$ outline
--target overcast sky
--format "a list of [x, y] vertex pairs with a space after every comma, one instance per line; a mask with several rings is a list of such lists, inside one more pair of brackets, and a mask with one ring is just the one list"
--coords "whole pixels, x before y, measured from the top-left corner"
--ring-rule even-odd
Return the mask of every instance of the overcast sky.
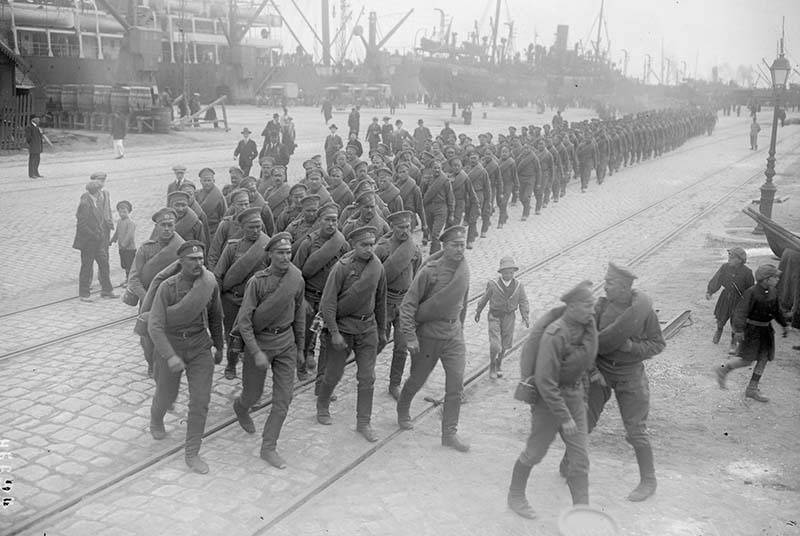
[[[728, 64], [734, 70], [740, 65], [763, 65], [762, 58], [771, 63], [776, 54], [782, 16], [786, 17], [786, 45], [790, 62], [800, 70], [800, 0], [605, 0], [605, 17], [608, 34], [603, 30], [602, 41], [611, 40], [611, 58], [622, 66], [623, 48], [630, 52], [628, 76], [642, 76], [645, 53], [653, 55], [653, 68], [657, 74], [660, 69], [661, 45], [663, 39], [665, 56], [681, 67], [684, 60], [689, 74], [709, 78], [712, 66]], [[389, 50], [409, 50], [422, 35], [431, 36], [432, 29], [439, 24], [439, 8], [446, 12], [459, 41], [466, 40], [477, 20], [481, 35], [490, 35], [490, 17], [494, 16], [495, 0], [348, 0], [355, 18], [364, 5], [365, 13], [360, 24], [367, 27], [366, 13], [377, 11], [379, 35], [384, 35], [412, 7], [415, 11], [386, 45]], [[514, 20], [516, 49], [522, 50], [537, 37], [537, 44], [552, 45], [557, 24], [568, 24], [570, 48], [580, 39], [587, 46], [595, 39], [601, 0], [501, 0], [501, 35], [508, 33], [507, 21]], [[278, 0], [284, 15], [303, 41], [304, 46], [319, 54], [320, 50], [290, 0]], [[319, 27], [322, 0], [295, 0], [313, 24]], [[333, 35], [338, 24], [340, 0], [330, 0], [331, 11], [338, 17], [331, 21]], [[351, 53], [363, 58], [363, 47], [358, 39], [353, 39]], [[284, 46], [293, 47], [290, 35], [283, 30]], [[800, 75], [793, 73], [794, 82], [800, 81]]]

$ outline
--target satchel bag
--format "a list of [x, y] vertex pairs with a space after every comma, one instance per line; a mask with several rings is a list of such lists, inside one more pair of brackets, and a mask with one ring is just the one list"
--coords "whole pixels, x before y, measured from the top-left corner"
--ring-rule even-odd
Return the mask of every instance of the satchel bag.
[[133, 292], [129, 289], [126, 290], [122, 297], [122, 301], [127, 305], [132, 306], [137, 306], [139, 302], [139, 296]]
[[522, 379], [517, 383], [514, 395], [514, 399], [532, 405], [538, 401], [539, 397], [538, 389], [535, 383], [534, 376], [532, 375]]

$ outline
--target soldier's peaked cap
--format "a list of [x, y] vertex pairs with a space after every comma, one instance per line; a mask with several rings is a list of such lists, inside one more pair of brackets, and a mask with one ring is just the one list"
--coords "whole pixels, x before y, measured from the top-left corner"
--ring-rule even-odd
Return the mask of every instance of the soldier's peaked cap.
[[151, 217], [153, 222], [158, 223], [165, 219], [177, 219], [177, 215], [174, 209], [165, 207], [160, 209], [154, 213]]
[[401, 211], [395, 212], [387, 216], [387, 222], [391, 225], [398, 225], [406, 223], [411, 223], [414, 215], [411, 211]]
[[261, 217], [260, 215], [261, 211], [261, 207], [249, 207], [238, 214], [237, 219], [239, 223], [243, 225], [251, 221], [261, 221]]
[[296, 193], [301, 190], [305, 193], [308, 189], [308, 188], [305, 184], [299, 183], [292, 185], [289, 191], [290, 195], [294, 195]]
[[168, 195], [168, 203], [171, 204], [175, 201], [181, 199], [185, 200], [187, 202], [189, 201], [190, 197], [188, 193], [180, 190], [172, 192]]
[[234, 203], [237, 198], [242, 197], [243, 197], [249, 200], [249, 193], [245, 190], [240, 188], [235, 190], [230, 194], [231, 203]]
[[304, 208], [309, 207], [313, 205], [318, 205], [320, 201], [320, 196], [316, 195], [308, 195], [301, 200], [301, 206]]
[[187, 179], [188, 180], [184, 180], [181, 184], [180, 189], [183, 190], [187, 187], [189, 187], [196, 191], [198, 189], [197, 188], [196, 184], [192, 181]]
[[277, 250], [282, 249], [291, 251], [292, 238], [290, 233], [284, 231], [276, 234], [270, 239], [265, 247], [265, 251]]
[[[205, 176], [209, 176], [212, 177], [215, 175], [215, 171], [212, 168], [208, 167], [204, 167], [199, 171], [198, 176], [202, 178]], [[230, 168], [240, 171], [239, 168]]]
[[584, 280], [574, 287], [565, 293], [560, 297], [561, 301], [567, 304], [579, 302], [592, 302], [594, 298], [592, 289], [593, 283], [588, 280]]
[[355, 229], [348, 233], [347, 238], [348, 241], [357, 241], [362, 239], [366, 237], [375, 237], [377, 234], [377, 228], [370, 226], [363, 226]]
[[205, 251], [205, 245], [201, 242], [197, 240], [189, 240], [180, 245], [177, 251], [177, 255], [180, 257], [202, 257]]
[[312, 176], [313, 175], [317, 175], [321, 178], [323, 175], [323, 171], [319, 168], [315, 167], [310, 169], [309, 169], [306, 174], [307, 178]]
[[328, 214], [333, 214], [338, 217], [340, 210], [339, 205], [333, 202], [328, 202], [318, 208], [317, 213], [317, 217], [321, 218]]
[[606, 275], [606, 279], [619, 280], [628, 284], [631, 284], [637, 277], [632, 271], [631, 269], [623, 265], [620, 265], [613, 262], [609, 262]]
[[371, 200], [373, 200], [376, 193], [372, 190], [365, 190], [358, 194], [355, 200], [356, 204], [361, 205], [366, 203]]
[[448, 228], [444, 230], [441, 234], [439, 238], [440, 242], [445, 242], [462, 239], [466, 239], [467, 229], [462, 226], [456, 225]]

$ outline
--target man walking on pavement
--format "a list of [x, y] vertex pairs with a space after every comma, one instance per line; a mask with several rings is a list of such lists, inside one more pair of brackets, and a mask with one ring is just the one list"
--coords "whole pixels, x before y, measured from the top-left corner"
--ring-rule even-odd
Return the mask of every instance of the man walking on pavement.
[[237, 217], [243, 233], [242, 238], [229, 240], [213, 270], [221, 295], [221, 302], [224, 314], [223, 327], [227, 343], [227, 365], [224, 372], [225, 379], [231, 380], [236, 378], [236, 368], [240, 350], [232, 348], [232, 329], [241, 305], [247, 283], [255, 273], [267, 268], [267, 257], [265, 248], [270, 239], [263, 231], [259, 208], [251, 207], [241, 212]]
[[242, 378], [242, 393], [232, 404], [239, 423], [248, 434], [255, 434], [255, 426], [248, 410], [261, 399], [268, 368], [272, 370], [272, 405], [262, 433], [261, 458], [279, 469], [284, 469], [287, 465], [276, 449], [277, 441], [293, 395], [295, 364], [303, 354], [305, 333], [304, 284], [300, 270], [291, 263], [291, 237], [284, 231], [273, 236], [265, 246], [269, 257], [269, 267], [257, 272], [247, 284], [236, 321], [236, 329], [244, 342], [244, 352]]
[[520, 516], [531, 519], [537, 517], [526, 497], [526, 486], [532, 467], [541, 462], [558, 432], [565, 443], [570, 462], [567, 480], [574, 505], [589, 504], [588, 472], [589, 468], [587, 418], [583, 395], [583, 375], [594, 365], [598, 344], [598, 335], [593, 316], [594, 299], [591, 281], [584, 281], [563, 295], [560, 299], [567, 305], [552, 310], [536, 322], [520, 356], [521, 377], [527, 383], [534, 383], [539, 395], [531, 405], [531, 430], [526, 447], [515, 463], [507, 499], [508, 506]]
[[411, 355], [411, 367], [410, 376], [404, 385], [397, 406], [398, 425], [403, 429], [412, 429], [410, 408], [413, 398], [422, 387], [438, 361], [442, 362], [445, 373], [445, 392], [442, 423], [442, 445], [463, 452], [469, 451], [469, 445], [460, 439], [457, 433], [465, 366], [465, 348], [463, 331], [469, 288], [470, 273], [464, 254], [466, 246], [466, 228], [454, 225], [445, 230], [438, 239], [443, 245], [443, 250], [428, 258], [415, 276], [400, 306], [400, 326]]
[[412, 225], [414, 214], [408, 211], [400, 211], [390, 215], [388, 221], [392, 228], [391, 233], [380, 238], [374, 252], [383, 264], [386, 276], [387, 290], [386, 337], [388, 339], [393, 328], [394, 332], [393, 348], [388, 391], [395, 400], [399, 399], [402, 380], [407, 354], [407, 345], [400, 326], [399, 307], [422, 261], [421, 250], [411, 237]]
[[242, 170], [245, 176], [249, 176], [253, 160], [259, 155], [257, 146], [254, 140], [250, 139], [251, 131], [246, 127], [241, 131], [242, 138], [238, 143], [233, 155], [234, 159], [238, 159], [239, 168]]
[[[588, 394], [588, 432], [592, 431], [613, 391], [616, 397], [626, 433], [626, 441], [633, 446], [639, 468], [640, 483], [628, 496], [628, 500], [635, 502], [644, 501], [655, 493], [657, 485], [653, 456], [646, 425], [650, 402], [649, 384], [643, 361], [660, 353], [666, 346], [651, 299], [641, 291], [632, 289], [632, 284], [636, 277], [630, 269], [610, 262], [607, 271], [604, 288], [606, 296], [598, 300], [595, 309], [595, 319], [598, 330], [598, 352], [596, 364], [597, 368], [592, 374]], [[571, 474], [572, 461], [567, 452], [559, 468], [563, 477]]]
[[[223, 345], [222, 310], [216, 282], [213, 275], [203, 267], [204, 245], [197, 240], [183, 243], [177, 252], [180, 260], [180, 273], [168, 278], [157, 288], [148, 320], [148, 331], [154, 343], [156, 356], [156, 388], [151, 408], [150, 432], [155, 440], [163, 440], [166, 436], [163, 419], [169, 407], [176, 401], [182, 373], [185, 369], [189, 388], [189, 400], [185, 452], [185, 462], [195, 473], [206, 474], [209, 470], [208, 465], [199, 455], [210, 399], [214, 365], [221, 362]], [[210, 348], [216, 348], [213, 358]]]
[[90, 293], [90, 288], [93, 277], [94, 264], [97, 263], [102, 298], [116, 298], [110, 278], [109, 253], [109, 237], [110, 229], [104, 213], [103, 198], [101, 194], [102, 186], [101, 182], [97, 180], [91, 180], [85, 187], [86, 193], [82, 194], [76, 213], [76, 231], [73, 243], [73, 248], [81, 252], [81, 265], [79, 275], [79, 294], [81, 301], [91, 302]]
[[332, 425], [332, 420], [329, 409], [331, 395], [342, 376], [349, 353], [354, 352], [357, 366], [356, 430], [370, 443], [379, 439], [371, 426], [376, 355], [386, 344], [385, 322], [386, 306], [386, 279], [382, 263], [373, 253], [376, 240], [376, 229], [372, 227], [361, 227], [350, 232], [347, 238], [354, 250], [342, 257], [333, 267], [324, 288], [320, 308], [324, 321], [327, 364], [317, 400], [317, 421], [324, 425]]

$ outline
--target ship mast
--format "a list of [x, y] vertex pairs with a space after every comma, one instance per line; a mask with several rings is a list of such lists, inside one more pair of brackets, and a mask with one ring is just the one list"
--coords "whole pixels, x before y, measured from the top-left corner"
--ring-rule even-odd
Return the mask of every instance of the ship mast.
[[601, 0], [601, 4], [598, 25], [597, 35], [597, 39], [595, 43], [595, 55], [599, 62], [600, 56], [601, 36], [601, 32], [603, 24], [604, 4], [604, 0]]
[[495, 16], [492, 27], [492, 33], [491, 56], [491, 63], [494, 64], [496, 59], [496, 50], [498, 34], [499, 24], [499, 20], [501, 5], [501, 0], [497, 0], [496, 5]]

